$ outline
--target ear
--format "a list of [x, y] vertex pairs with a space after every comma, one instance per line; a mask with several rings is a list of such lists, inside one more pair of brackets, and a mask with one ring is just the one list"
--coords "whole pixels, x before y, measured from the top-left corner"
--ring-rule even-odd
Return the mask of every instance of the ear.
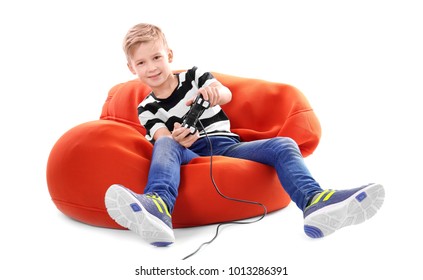
[[173, 51], [170, 49], [168, 49], [168, 61], [170, 64], [173, 60]]
[[128, 68], [133, 75], [136, 75], [136, 73], [133, 67], [132, 66], [132, 65], [129, 61], [127, 64]]

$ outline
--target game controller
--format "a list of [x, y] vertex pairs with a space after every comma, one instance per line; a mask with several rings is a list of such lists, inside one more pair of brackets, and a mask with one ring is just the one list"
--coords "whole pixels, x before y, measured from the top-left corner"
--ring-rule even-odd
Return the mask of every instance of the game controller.
[[194, 134], [197, 130], [196, 123], [197, 125], [198, 120], [205, 110], [210, 107], [210, 103], [206, 100], [203, 99], [202, 95], [198, 95], [192, 104], [190, 109], [188, 113], [183, 117], [182, 125], [180, 126], [187, 128], [189, 128], [190, 132], [190, 134]]

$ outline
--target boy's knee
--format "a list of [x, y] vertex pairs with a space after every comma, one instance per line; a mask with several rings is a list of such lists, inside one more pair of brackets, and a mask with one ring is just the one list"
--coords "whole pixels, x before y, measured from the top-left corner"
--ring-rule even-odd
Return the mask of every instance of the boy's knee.
[[157, 139], [154, 145], [153, 152], [153, 157], [161, 160], [165, 159], [170, 160], [176, 160], [179, 164], [183, 164], [187, 163], [194, 158], [198, 156], [193, 152], [181, 145], [171, 137], [162, 137]]
[[157, 146], [161, 146], [165, 145], [170, 146], [178, 144], [174, 139], [170, 137], [164, 136], [165, 137], [161, 137], [155, 141], [154, 145]]
[[166, 151], [170, 151], [177, 150], [179, 147], [180, 146], [173, 138], [169, 137], [162, 137], [158, 139], [157, 139], [154, 144], [154, 149], [157, 150]]
[[292, 138], [288, 137], [276, 137], [275, 139], [280, 142], [284, 145], [289, 146], [293, 146], [298, 147], [298, 145]]
[[277, 141], [279, 145], [283, 146], [285, 149], [294, 150], [300, 152], [298, 144], [291, 138], [289, 137], [277, 137], [276, 136], [275, 141]]

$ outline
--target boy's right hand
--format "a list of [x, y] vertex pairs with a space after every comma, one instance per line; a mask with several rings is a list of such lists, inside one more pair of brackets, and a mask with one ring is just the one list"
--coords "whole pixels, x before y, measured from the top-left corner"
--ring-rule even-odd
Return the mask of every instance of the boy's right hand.
[[199, 132], [197, 131], [193, 134], [191, 136], [189, 128], [183, 127], [182, 128], [181, 124], [176, 122], [174, 125], [174, 130], [173, 128], [172, 135], [173, 139], [181, 145], [187, 148], [189, 148], [199, 137]]

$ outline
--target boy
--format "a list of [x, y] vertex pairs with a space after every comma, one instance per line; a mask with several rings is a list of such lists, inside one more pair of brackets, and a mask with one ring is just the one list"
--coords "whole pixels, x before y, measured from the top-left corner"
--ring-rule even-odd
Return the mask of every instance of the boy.
[[[124, 50], [127, 58], [129, 70], [144, 83], [151, 87], [152, 91], [141, 103], [138, 108], [140, 122], [147, 129], [146, 138], [154, 144], [153, 152], [147, 185], [143, 194], [137, 194], [121, 185], [111, 185], [105, 195], [106, 208], [110, 216], [119, 224], [135, 232], [152, 245], [165, 246], [172, 244], [175, 240], [172, 226], [171, 215], [178, 193], [180, 178], [180, 167], [196, 157], [209, 155], [209, 148], [206, 133], [212, 144], [214, 154], [251, 160], [273, 166], [281, 183], [290, 197], [304, 213], [304, 231], [310, 237], [315, 238], [324, 237], [345, 226], [359, 223], [373, 216], [383, 203], [384, 195], [383, 185], [369, 184], [355, 189], [345, 190], [323, 190], [310, 174], [304, 162], [298, 146], [292, 139], [283, 137], [247, 142], [240, 142], [239, 136], [231, 132], [229, 119], [219, 106], [231, 102], [231, 92], [208, 72], [204, 72], [196, 67], [175, 75], [170, 66], [173, 59], [173, 52], [168, 46], [163, 32], [156, 26], [148, 24], [138, 24], [129, 30], [124, 39]], [[201, 95], [211, 105], [200, 118], [205, 131], [196, 131], [193, 135], [188, 128], [181, 126], [182, 118], [189, 110], [190, 106], [197, 95]]]

